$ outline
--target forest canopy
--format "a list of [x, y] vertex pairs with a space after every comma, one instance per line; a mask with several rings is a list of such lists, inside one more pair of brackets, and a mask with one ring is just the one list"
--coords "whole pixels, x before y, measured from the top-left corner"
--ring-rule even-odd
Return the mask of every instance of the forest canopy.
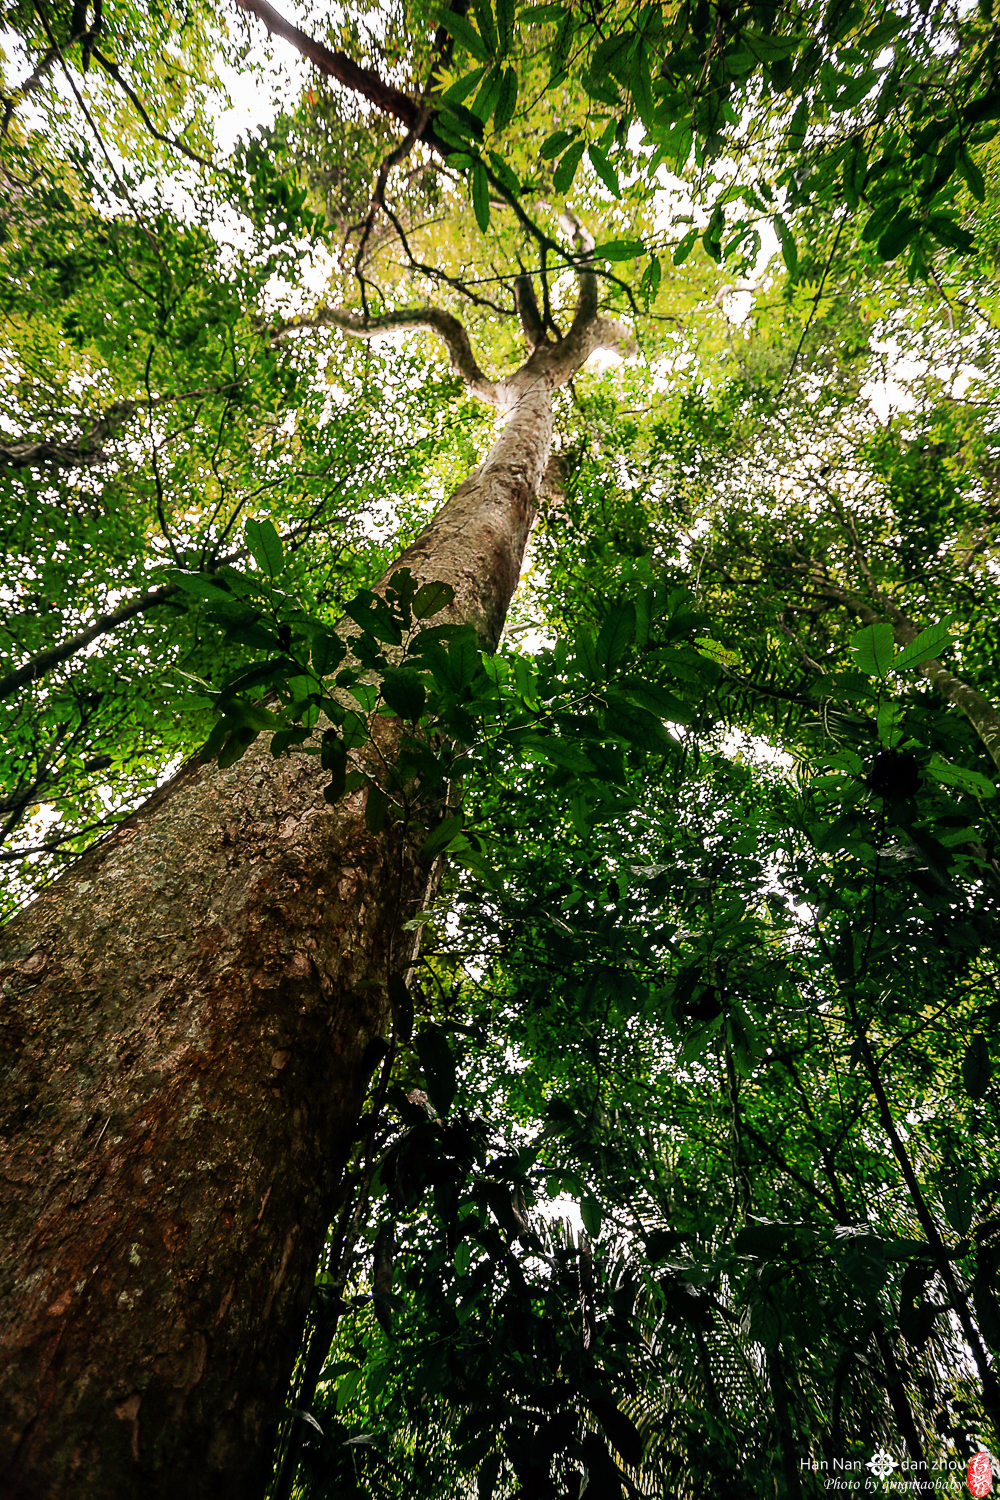
[[[1000, 32], [990, 4], [864, 2], [390, 3], [372, 7], [24, 2], [0, 11], [0, 724], [0, 913], [11, 919], [195, 755], [231, 767], [258, 741], [280, 756], [320, 755], [331, 805], [361, 790], [372, 835], [414, 811], [357, 758], [381, 717], [407, 726], [406, 774], [435, 802], [422, 852], [444, 872], [411, 926], [421, 943], [411, 973], [388, 977], [393, 1028], [373, 1066], [283, 1411], [275, 1411], [271, 1500], [659, 1496], [820, 1496], [835, 1472], [868, 1487], [956, 1487], [977, 1451], [1000, 1452], [1000, 1098], [995, 1077], [1000, 1006], [1000, 640]], [[432, 624], [448, 593], [391, 566], [503, 431], [491, 394], [541, 347], [562, 347], [593, 284], [593, 316], [623, 323], [633, 344], [593, 355], [553, 396], [554, 442], [522, 578], [495, 653], [468, 628]]]

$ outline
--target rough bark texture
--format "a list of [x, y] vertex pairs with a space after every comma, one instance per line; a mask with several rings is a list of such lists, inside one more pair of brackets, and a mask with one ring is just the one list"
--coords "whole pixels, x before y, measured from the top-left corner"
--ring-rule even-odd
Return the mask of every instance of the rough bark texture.
[[[423, 902], [428, 873], [396, 824], [376, 837], [365, 830], [363, 791], [330, 808], [321, 797], [326, 778], [314, 756], [275, 761], [258, 745], [231, 769], [193, 763], [0, 933], [0, 1254], [0, 1497], [4, 1500], [114, 1500], [258, 1496], [266, 1484], [272, 1439], [310, 1296], [317, 1253], [332, 1213], [372, 1064], [371, 1042], [388, 1024], [385, 978], [411, 956], [402, 925]], [[621, 330], [587, 315], [559, 346], [539, 348], [522, 371], [493, 389], [509, 422], [485, 460], [396, 564], [455, 587], [451, 618], [474, 623], [487, 650], [495, 647], [516, 581], [551, 443], [551, 393], [600, 342], [621, 341]], [[373, 721], [384, 758], [391, 761], [397, 721]]]

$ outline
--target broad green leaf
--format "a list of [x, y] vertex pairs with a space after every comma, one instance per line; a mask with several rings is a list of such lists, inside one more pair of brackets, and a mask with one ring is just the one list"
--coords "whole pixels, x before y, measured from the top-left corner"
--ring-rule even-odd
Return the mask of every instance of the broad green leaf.
[[471, 1262], [471, 1247], [467, 1239], [463, 1239], [457, 1244], [454, 1255], [454, 1266], [458, 1275], [463, 1276], [467, 1273]]
[[783, 258], [787, 269], [790, 276], [794, 277], [797, 271], [798, 255], [795, 239], [782, 214], [776, 214], [774, 218], [774, 225], [781, 245]]
[[519, 195], [522, 189], [522, 185], [505, 160], [491, 149], [488, 154], [495, 173], [502, 186], [515, 196]]
[[481, 62], [489, 61], [490, 53], [472, 22], [465, 17], [457, 14], [444, 5], [438, 5], [433, 8], [432, 13], [435, 19], [454, 39], [456, 43], [463, 47]]
[[576, 20], [571, 8], [564, 11], [550, 50], [550, 75], [547, 86], [550, 90], [562, 82], [566, 74], [566, 66], [576, 27]]
[[582, 1199], [580, 1206], [581, 1217], [585, 1229], [592, 1240], [596, 1240], [600, 1233], [602, 1221], [602, 1212], [600, 1203], [594, 1196], [589, 1195]]
[[588, 148], [588, 154], [592, 165], [603, 183], [616, 198], [620, 196], [617, 173], [604, 152], [599, 146], [592, 144]]
[[627, 1465], [638, 1467], [642, 1461], [644, 1443], [640, 1433], [630, 1418], [611, 1402], [592, 1400], [590, 1404], [608, 1439]]
[[804, 38], [796, 35], [771, 35], [744, 29], [741, 34], [743, 42], [760, 61], [769, 62], [789, 58], [802, 44]]
[[457, 1087], [455, 1061], [447, 1040], [440, 1028], [436, 1026], [425, 1026], [417, 1033], [414, 1042], [427, 1083], [427, 1093], [439, 1116], [445, 1119], [454, 1099]]
[[605, 259], [612, 262], [617, 262], [640, 257], [646, 252], [643, 242], [638, 240], [617, 240], [604, 243], [595, 247], [593, 254], [595, 259]]
[[503, 74], [500, 66], [493, 66], [486, 75], [480, 89], [472, 106], [472, 111], [484, 124], [488, 122], [500, 97], [503, 84]]
[[495, 55], [498, 50], [498, 41], [497, 32], [490, 0], [473, 0], [473, 7], [478, 30], [484, 44], [491, 55]]
[[608, 706], [605, 712], [605, 724], [609, 733], [624, 739], [639, 748], [661, 754], [675, 746], [676, 742], [666, 729], [658, 716], [636, 705], [619, 692], [609, 688], [606, 695]]
[[482, 232], [486, 231], [490, 222], [489, 184], [485, 167], [480, 161], [473, 167], [471, 189], [473, 206], [477, 224]]
[[954, 1179], [946, 1183], [942, 1191], [942, 1199], [946, 1217], [950, 1226], [961, 1236], [967, 1234], [971, 1223], [974, 1205], [973, 1193], [975, 1184], [971, 1175], [967, 1169], [962, 1168]]
[[571, 129], [559, 129], [551, 133], [544, 141], [539, 152], [541, 159], [550, 160], [558, 156], [575, 136], [579, 133], [575, 126]]
[[384, 672], [381, 685], [382, 693], [386, 703], [402, 719], [416, 721], [422, 716], [426, 700], [426, 692], [420, 677], [414, 672], [404, 669], [394, 670]]
[[634, 636], [636, 621], [635, 607], [631, 601], [624, 601], [614, 606], [605, 619], [600, 631], [596, 645], [597, 661], [606, 673], [616, 665]]
[[644, 127], [649, 130], [652, 124], [654, 111], [649, 57], [644, 37], [639, 36], [633, 56], [629, 83], [636, 112]]
[[261, 521], [249, 520], [246, 525], [246, 537], [247, 545], [261, 571], [267, 573], [273, 578], [280, 573], [284, 565], [284, 557], [282, 543], [274, 525], [268, 518]]
[[959, 168], [973, 197], [981, 204], [985, 198], [985, 181], [982, 172], [967, 149], [963, 148], [958, 153], [957, 159]]
[[915, 667], [928, 660], [939, 657], [953, 639], [950, 632], [951, 616], [944, 620], [920, 632], [911, 644], [901, 649], [894, 657], [892, 664], [893, 670], [901, 671]]
[[431, 617], [453, 603], [455, 595], [452, 586], [442, 582], [429, 582], [421, 586], [414, 597], [412, 608], [415, 617], [422, 620]]
[[573, 143], [563, 155], [556, 166], [553, 179], [555, 190], [561, 194], [565, 194], [571, 186], [586, 146], [584, 141], [578, 140]]
[[908, 207], [904, 207], [894, 216], [878, 239], [877, 248], [879, 256], [887, 262], [897, 258], [921, 227]]
[[787, 1242], [792, 1232], [787, 1226], [773, 1223], [757, 1223], [745, 1227], [738, 1232], [733, 1242], [733, 1249], [736, 1254], [769, 1258], [778, 1254]]
[[678, 243], [674, 250], [672, 259], [675, 266], [680, 266], [685, 262], [693, 248], [698, 235], [697, 227], [688, 230]]
[[667, 689], [639, 678], [630, 676], [621, 680], [619, 686], [629, 699], [643, 708], [673, 723], [689, 723], [691, 716], [690, 711], [678, 697]]
[[382, 832], [389, 807], [389, 800], [386, 794], [378, 785], [373, 783], [369, 787], [365, 805], [365, 824], [368, 831], [376, 835]]
[[424, 842], [421, 853], [424, 859], [434, 858], [449, 847], [454, 840], [458, 838], [462, 831], [464, 819], [462, 814], [458, 813], [445, 819], [435, 828]]
[[443, 100], [462, 104], [479, 86], [486, 71], [484, 67], [480, 67], [456, 80], [442, 95]]
[[504, 71], [498, 99], [494, 110], [493, 121], [495, 131], [500, 134], [512, 120], [516, 108], [518, 95], [518, 82], [516, 70], [508, 67]]
[[850, 638], [850, 647], [857, 669], [866, 675], [884, 677], [893, 665], [893, 631], [891, 625], [884, 623], [864, 626]]
[[984, 799], [990, 799], [996, 795], [996, 789], [993, 783], [980, 772], [953, 764], [935, 752], [928, 764], [928, 771], [940, 783], [953, 786], [974, 796]]
[[363, 1378], [363, 1372], [360, 1368], [344, 1374], [337, 1382], [336, 1395], [336, 1403], [338, 1413], [344, 1410], [353, 1400], [360, 1389]]
[[496, 0], [496, 17], [499, 52], [501, 56], [507, 56], [513, 44], [515, 16], [515, 7], [514, 0]]
[[974, 247], [974, 237], [970, 232], [948, 215], [941, 213], [934, 213], [929, 216], [926, 227], [932, 233], [945, 245], [962, 253], [966, 253]]
[[975, 1034], [965, 1051], [962, 1063], [962, 1080], [966, 1091], [970, 1098], [977, 1101], [984, 1097], [991, 1081], [993, 1070], [993, 1066], [987, 1041], [981, 1034]]

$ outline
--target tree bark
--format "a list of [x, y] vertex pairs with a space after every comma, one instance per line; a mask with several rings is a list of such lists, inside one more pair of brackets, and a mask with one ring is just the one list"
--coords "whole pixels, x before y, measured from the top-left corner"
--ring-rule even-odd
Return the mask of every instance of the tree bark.
[[[267, 1485], [273, 1436], [310, 1298], [316, 1258], [332, 1216], [380, 1035], [388, 1023], [387, 977], [412, 959], [412, 939], [403, 926], [424, 901], [429, 876], [418, 855], [422, 834], [389, 821], [377, 837], [364, 826], [364, 790], [328, 807], [318, 756], [273, 760], [260, 743], [230, 769], [193, 761], [0, 933], [0, 1165], [5, 1189], [0, 1238], [0, 1491], [1, 1500], [254, 1499]], [[395, 564], [454, 587], [450, 619], [475, 624], [483, 648], [495, 648], [517, 578], [550, 448], [553, 392], [600, 343], [621, 342], [622, 329], [597, 319], [582, 291], [578, 319], [561, 345], [543, 347], [494, 393], [510, 419], [487, 457]], [[399, 721], [374, 718], [371, 744], [357, 752], [372, 773], [392, 757]]]

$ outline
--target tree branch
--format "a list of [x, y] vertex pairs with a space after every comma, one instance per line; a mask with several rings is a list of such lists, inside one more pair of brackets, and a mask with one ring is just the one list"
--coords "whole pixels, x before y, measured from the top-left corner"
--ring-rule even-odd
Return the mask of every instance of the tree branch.
[[386, 82], [373, 70], [361, 67], [343, 52], [331, 49], [310, 37], [283, 17], [265, 0], [235, 0], [236, 7], [255, 16], [265, 24], [270, 32], [288, 42], [324, 73], [365, 98], [382, 112], [400, 121], [422, 141], [444, 158], [451, 152], [434, 131], [428, 120], [420, 124], [421, 108], [409, 96]]
[[443, 309], [431, 306], [421, 309], [403, 309], [374, 317], [361, 317], [346, 311], [323, 307], [310, 317], [291, 319], [281, 325], [279, 333], [318, 327], [334, 327], [353, 338], [370, 339], [382, 333], [401, 328], [427, 329], [436, 333], [447, 347], [453, 369], [463, 380], [470, 392], [494, 406], [500, 403], [497, 384], [487, 379], [476, 361], [468, 334], [460, 320]]
[[114, 630], [117, 626], [165, 601], [178, 592], [177, 585], [170, 584], [143, 594], [114, 610], [101, 616], [87, 629], [44, 651], [37, 654], [22, 666], [0, 678], [0, 702], [27, 684], [40, 678], [47, 672], [84, 648], [101, 635]]
[[89, 429], [81, 433], [77, 439], [66, 442], [41, 438], [30, 438], [17, 442], [0, 445], [0, 468], [21, 469], [51, 463], [64, 467], [95, 465], [104, 461], [106, 456], [101, 444], [116, 433], [136, 412], [142, 412], [161, 405], [223, 394], [235, 389], [237, 382], [226, 386], [202, 388], [173, 395], [162, 395], [139, 401], [129, 398], [115, 403], [95, 419]]
[[531, 353], [538, 346], [545, 342], [545, 330], [530, 276], [525, 273], [522, 265], [521, 274], [514, 280], [514, 292], [515, 302], [525, 339]]

